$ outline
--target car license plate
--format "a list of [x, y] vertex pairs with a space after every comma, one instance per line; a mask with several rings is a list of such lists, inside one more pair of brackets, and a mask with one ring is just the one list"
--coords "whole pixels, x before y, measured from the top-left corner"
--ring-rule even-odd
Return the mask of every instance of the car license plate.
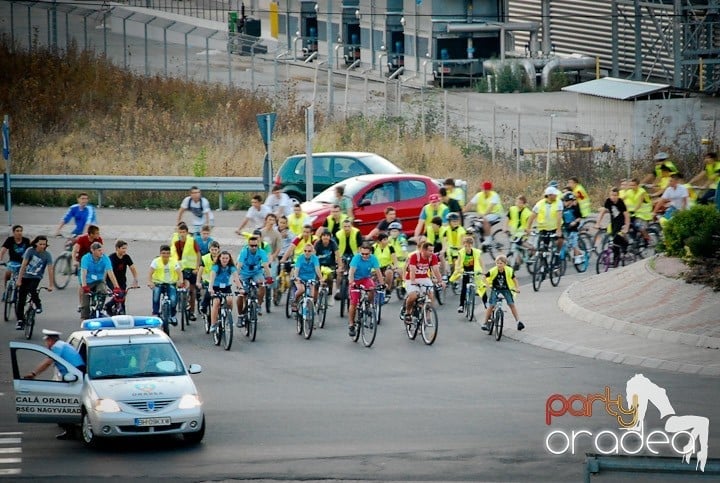
[[447, 67], [444, 67], [443, 66], [442, 71], [444, 74], [448, 74], [451, 73], [451, 68]]
[[156, 418], [135, 418], [135, 425], [140, 427], [155, 426], [166, 426], [171, 424], [171, 419], [168, 417], [160, 417]]

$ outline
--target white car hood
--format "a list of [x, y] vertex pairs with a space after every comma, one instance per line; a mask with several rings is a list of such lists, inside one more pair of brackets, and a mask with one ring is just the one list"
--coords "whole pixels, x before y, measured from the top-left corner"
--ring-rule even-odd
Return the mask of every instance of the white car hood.
[[189, 375], [175, 376], [130, 379], [108, 380], [91, 380], [90, 384], [99, 398], [109, 398], [118, 401], [124, 401], [158, 399], [177, 399], [186, 394], [196, 394], [197, 390]]

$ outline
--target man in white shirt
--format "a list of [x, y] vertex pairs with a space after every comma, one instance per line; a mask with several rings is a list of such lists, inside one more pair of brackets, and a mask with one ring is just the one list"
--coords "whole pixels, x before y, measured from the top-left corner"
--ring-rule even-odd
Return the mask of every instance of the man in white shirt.
[[656, 212], [660, 211], [661, 208], [665, 208], [665, 212], [663, 216], [668, 219], [673, 216], [675, 212], [687, 209], [689, 194], [687, 188], [680, 183], [681, 174], [675, 173], [670, 177], [669, 185], [663, 193], [660, 202], [656, 204]]
[[268, 207], [278, 218], [282, 216], [289, 216], [293, 211], [293, 204], [290, 198], [282, 189], [280, 185], [274, 185], [272, 189], [272, 194], [265, 200], [264, 206]]
[[254, 230], [263, 228], [266, 216], [271, 213], [271, 209], [262, 204], [262, 197], [259, 195], [254, 195], [251, 200], [251, 206], [248, 210], [246, 217], [239, 227], [236, 231], [236, 234], [242, 235], [244, 229], [250, 233], [254, 232]]
[[185, 211], [190, 211], [192, 216], [191, 222], [193, 235], [199, 236], [202, 226], [205, 225], [212, 226], [212, 214], [209, 201], [205, 198], [201, 196], [201, 190], [196, 186], [192, 186], [190, 190], [190, 196], [185, 197], [181, 203], [177, 217], [176, 225], [181, 222]]

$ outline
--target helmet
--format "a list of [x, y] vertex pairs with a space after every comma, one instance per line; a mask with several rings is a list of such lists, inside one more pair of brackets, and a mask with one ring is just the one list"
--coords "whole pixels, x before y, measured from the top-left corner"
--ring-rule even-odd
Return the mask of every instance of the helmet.
[[448, 214], [448, 221], [455, 220], [460, 220], [460, 217], [458, 213], [452, 212]]
[[572, 201], [576, 199], [576, 198], [573, 193], [565, 193], [563, 196], [563, 201]]
[[402, 224], [399, 222], [395, 221], [395, 222], [390, 223], [388, 227], [391, 230], [395, 229], [400, 230], [402, 230]]
[[556, 195], [560, 194], [559, 190], [557, 188], [550, 186], [545, 189], [544, 194], [546, 196], [552, 195]]
[[556, 180], [551, 180], [548, 184], [549, 187], [552, 187], [557, 188], [558, 186], [558, 181]]
[[664, 152], [658, 152], [654, 157], [654, 161], [663, 161], [669, 158], [669, 157], [668, 153]]

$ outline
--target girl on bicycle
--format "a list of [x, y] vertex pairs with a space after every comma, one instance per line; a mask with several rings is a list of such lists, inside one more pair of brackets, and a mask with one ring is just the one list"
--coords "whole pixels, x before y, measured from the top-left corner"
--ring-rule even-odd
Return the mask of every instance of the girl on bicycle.
[[512, 268], [507, 265], [507, 258], [503, 255], [499, 255], [495, 260], [496, 266], [492, 268], [485, 274], [486, 280], [485, 279], [486, 287], [491, 290], [490, 298], [485, 317], [486, 323], [481, 329], [488, 330], [492, 312], [497, 302], [498, 294], [503, 295], [517, 323], [517, 330], [523, 330], [525, 326], [519, 319], [518, 313], [514, 302], [513, 293], [520, 293], [519, 285]]
[[47, 290], [52, 292], [54, 283], [54, 272], [51, 254], [47, 251], [48, 243], [47, 236], [41, 235], [34, 238], [29, 247], [25, 252], [23, 256], [23, 261], [19, 271], [17, 286], [19, 289], [19, 294], [16, 305], [16, 316], [18, 321], [16, 327], [17, 330], [24, 330], [24, 323], [23, 319], [24, 315], [26, 297], [30, 294], [37, 308], [38, 313], [42, 311], [42, 307], [37, 290], [38, 286], [42, 279], [47, 268], [49, 280]]
[[[226, 301], [229, 308], [233, 308], [232, 288], [233, 283], [239, 290], [242, 286], [239, 279], [237, 269], [231, 255], [228, 251], [222, 251], [212, 265], [211, 270], [209, 284], [209, 293], [211, 297], [218, 293], [228, 294]], [[211, 325], [210, 332], [215, 332], [217, 329], [217, 321], [220, 305], [220, 298], [212, 298]]]

